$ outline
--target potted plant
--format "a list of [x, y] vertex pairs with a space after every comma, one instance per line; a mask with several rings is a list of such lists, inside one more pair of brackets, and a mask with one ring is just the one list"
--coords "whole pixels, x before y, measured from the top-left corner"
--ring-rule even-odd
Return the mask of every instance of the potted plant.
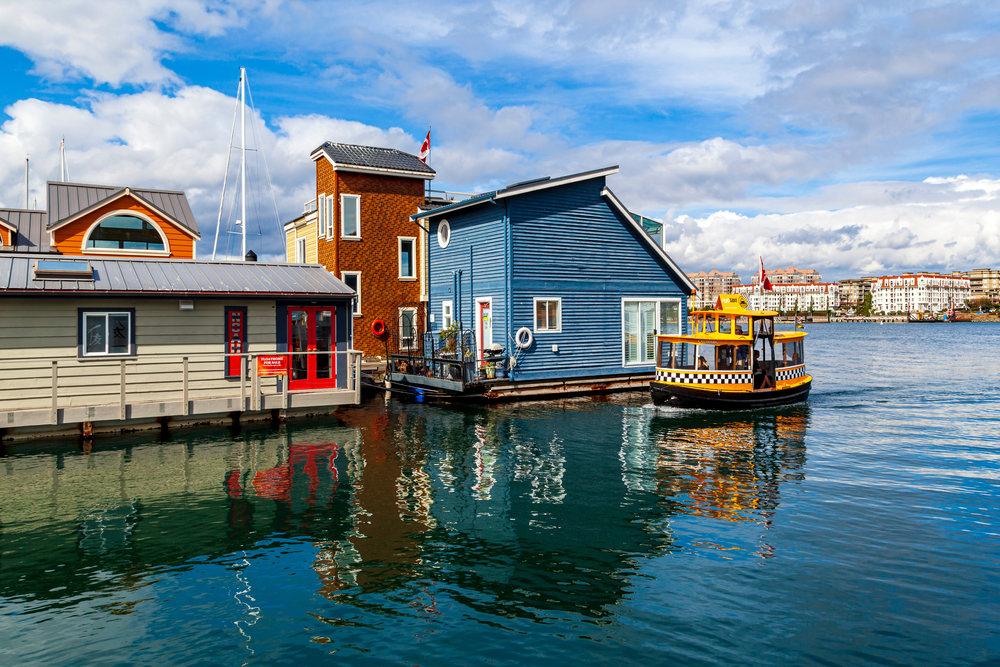
[[454, 355], [457, 350], [457, 345], [458, 337], [460, 333], [458, 323], [454, 322], [449, 326], [442, 329], [438, 334], [439, 342], [439, 348], [441, 353], [447, 355]]
[[487, 379], [495, 379], [495, 363], [491, 362], [487, 362], [485, 366], [486, 376]]

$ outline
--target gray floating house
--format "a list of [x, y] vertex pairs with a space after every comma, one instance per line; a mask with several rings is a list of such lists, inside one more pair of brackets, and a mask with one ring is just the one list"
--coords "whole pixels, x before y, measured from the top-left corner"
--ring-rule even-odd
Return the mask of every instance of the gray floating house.
[[414, 215], [428, 232], [429, 320], [418, 344], [404, 340], [393, 357], [391, 381], [452, 393], [484, 395], [495, 398], [636, 388], [647, 384], [654, 371], [656, 333], [682, 333], [686, 324], [686, 299], [696, 288], [644, 227], [647, 221], [631, 213], [607, 186], [606, 177], [617, 172], [617, 166], [588, 172], [516, 184]]

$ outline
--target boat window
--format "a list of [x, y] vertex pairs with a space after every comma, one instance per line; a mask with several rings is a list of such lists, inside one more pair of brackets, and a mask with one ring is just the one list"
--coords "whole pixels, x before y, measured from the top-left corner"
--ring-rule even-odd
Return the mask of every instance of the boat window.
[[726, 334], [732, 334], [732, 318], [727, 316], [721, 316], [719, 319], [719, 333]]
[[734, 370], [741, 371], [749, 370], [750, 346], [748, 345], [740, 345], [736, 347]]
[[735, 329], [734, 333], [737, 335], [749, 335], [749, 318], [746, 316], [741, 316], [736, 318], [735, 319]]
[[696, 347], [695, 357], [696, 361], [696, 370], [703, 371], [712, 371], [716, 370], [716, 352], [715, 345], [711, 344], [698, 344]]
[[694, 346], [690, 343], [674, 343], [670, 344], [669, 355], [669, 363], [664, 367], [676, 369], [683, 369], [694, 370]]
[[803, 340], [788, 341], [781, 344], [781, 350], [776, 349], [778, 367], [798, 366], [804, 363], [804, 359]]
[[763, 317], [761, 318], [754, 318], [754, 322], [755, 336], [759, 338], [761, 337], [768, 338], [773, 335], [773, 318]]
[[659, 341], [657, 356], [656, 366], [660, 368], [665, 368], [669, 367], [670, 361], [671, 346], [672, 344], [666, 341]]
[[704, 333], [710, 333], [715, 332], [715, 320], [714, 316], [706, 316], [705, 322]]
[[721, 371], [729, 371], [734, 370], [735, 358], [735, 346], [731, 345], [719, 345], [717, 348], [717, 369]]

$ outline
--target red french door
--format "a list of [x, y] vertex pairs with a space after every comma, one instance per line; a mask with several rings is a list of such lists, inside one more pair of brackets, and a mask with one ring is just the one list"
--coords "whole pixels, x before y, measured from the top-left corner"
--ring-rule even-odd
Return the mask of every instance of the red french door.
[[[290, 353], [289, 376], [289, 389], [293, 390], [336, 387], [335, 336], [334, 326], [336, 313], [336, 308], [329, 306], [319, 307], [288, 307], [288, 349]], [[315, 352], [319, 354], [300, 354], [304, 352]]]

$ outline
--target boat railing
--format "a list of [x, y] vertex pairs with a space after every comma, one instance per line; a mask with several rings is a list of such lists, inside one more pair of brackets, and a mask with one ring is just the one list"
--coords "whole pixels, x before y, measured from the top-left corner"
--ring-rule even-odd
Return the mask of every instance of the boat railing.
[[477, 382], [479, 375], [478, 370], [481, 363], [477, 358], [477, 349], [475, 335], [472, 330], [466, 329], [443, 333], [427, 332], [409, 339], [396, 336], [395, 350], [390, 356], [390, 372], [457, 382], [467, 384]]

